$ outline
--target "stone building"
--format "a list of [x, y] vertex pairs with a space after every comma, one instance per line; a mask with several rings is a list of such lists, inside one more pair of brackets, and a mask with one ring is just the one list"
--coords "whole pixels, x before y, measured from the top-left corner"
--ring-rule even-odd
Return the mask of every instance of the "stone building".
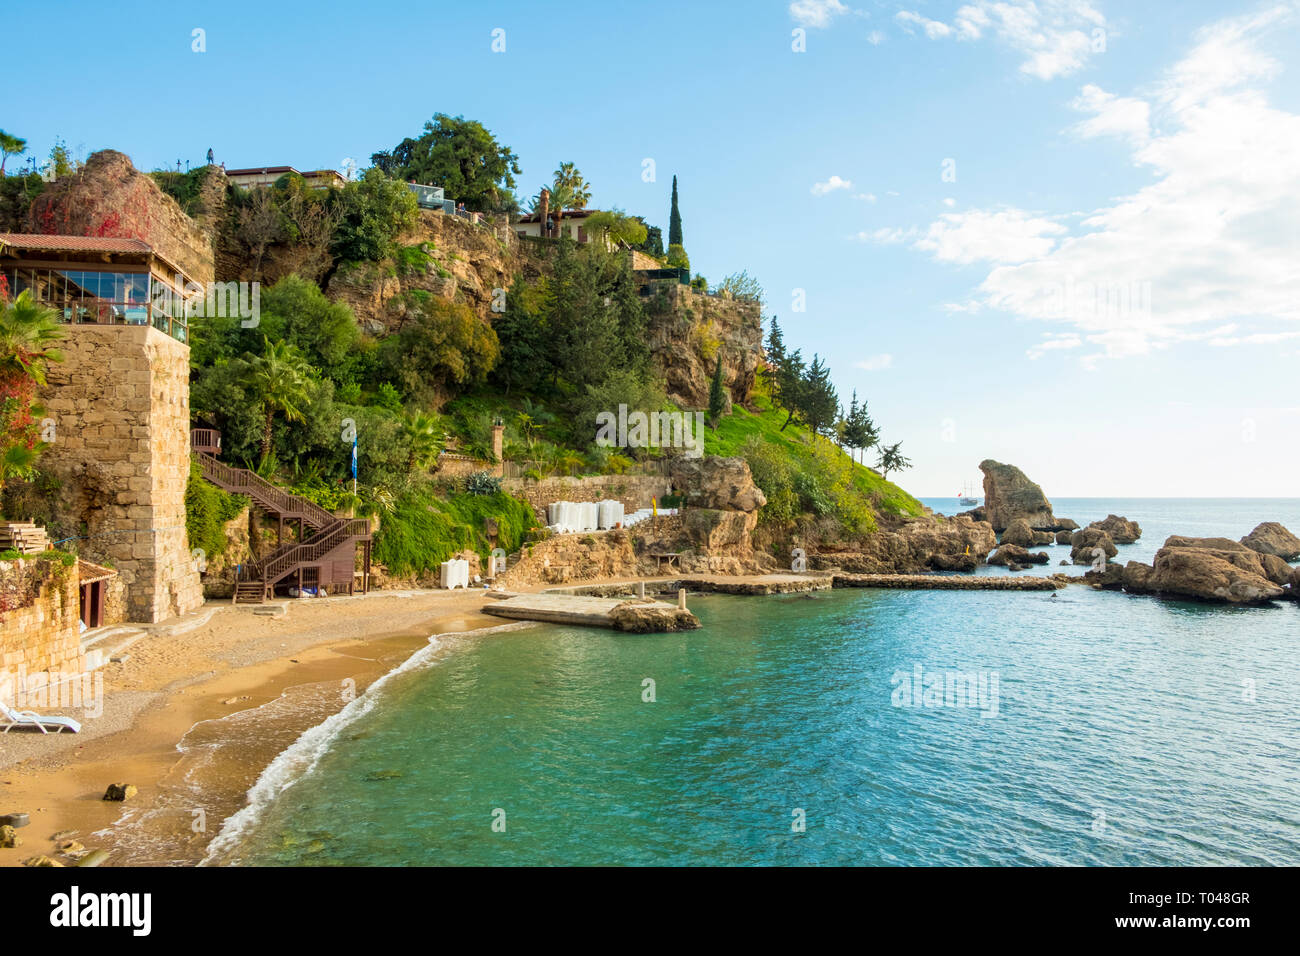
[[116, 569], [125, 587], [127, 619], [151, 623], [193, 610], [203, 602], [198, 570], [189, 550], [185, 525], [185, 494], [190, 471], [189, 353], [184, 294], [195, 281], [210, 282], [211, 276], [192, 276], [142, 240], [62, 235], [0, 234], [0, 277], [12, 296], [29, 289], [36, 300], [57, 310], [65, 323], [64, 362], [51, 364], [40, 397], [47, 411], [43, 426], [48, 444], [40, 465], [61, 483], [55, 507], [63, 526], [76, 528], [76, 550], [83, 556]]

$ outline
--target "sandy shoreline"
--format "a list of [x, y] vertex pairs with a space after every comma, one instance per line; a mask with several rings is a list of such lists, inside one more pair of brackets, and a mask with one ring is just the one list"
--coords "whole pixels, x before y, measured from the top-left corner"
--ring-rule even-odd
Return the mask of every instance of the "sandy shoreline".
[[[28, 812], [31, 824], [17, 831], [23, 845], [0, 850], [0, 865], [18, 865], [30, 857], [43, 854], [70, 866], [74, 859], [59, 853], [57, 844], [71, 838], [89, 849], [109, 849], [108, 865], [197, 863], [226, 818], [245, 805], [245, 794], [272, 760], [306, 731], [345, 706], [349, 694], [357, 695], [426, 645], [432, 635], [501, 627], [502, 620], [481, 614], [483, 591], [378, 592], [367, 596], [292, 603], [286, 617], [264, 617], [220, 601], [208, 623], [182, 634], [148, 636], [131, 647], [128, 660], [102, 667], [104, 699], [101, 716], [57, 708], [83, 721], [82, 734], [43, 735], [18, 729], [0, 737], [0, 813]], [[135, 785], [139, 793], [125, 804], [101, 800], [106, 787], [116, 781]]]

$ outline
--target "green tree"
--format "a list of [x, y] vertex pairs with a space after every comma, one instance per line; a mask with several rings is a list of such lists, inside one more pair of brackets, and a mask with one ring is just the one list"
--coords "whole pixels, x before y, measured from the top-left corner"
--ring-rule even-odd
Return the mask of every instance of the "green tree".
[[643, 221], [636, 217], [629, 216], [620, 209], [595, 212], [587, 217], [584, 225], [589, 234], [606, 237], [613, 245], [636, 249], [645, 242], [647, 231]]
[[727, 395], [723, 377], [722, 355], [719, 349], [710, 389], [708, 411], [711, 428], [716, 431], [718, 422], [726, 409], [727, 401]]
[[682, 224], [678, 202], [678, 191], [677, 178], [674, 174], [672, 188], [668, 242], [670, 250], [674, 246], [684, 246]]
[[430, 407], [439, 407], [459, 390], [481, 383], [494, 366], [500, 353], [496, 332], [466, 304], [435, 298], [419, 305], [397, 334], [388, 336], [381, 345], [381, 357], [393, 380], [408, 399]]
[[417, 468], [424, 469], [436, 458], [442, 447], [442, 433], [436, 417], [423, 412], [405, 415], [401, 431], [409, 446], [406, 467], [408, 473], [413, 473]]
[[911, 467], [910, 459], [904, 458], [900, 452], [902, 442], [897, 442], [892, 445], [881, 447], [877, 466], [886, 480], [891, 470], [903, 470]]
[[658, 258], [662, 259], [665, 254], [661, 227], [648, 225], [642, 217], [635, 217], [646, 229], [646, 237], [640, 244], [633, 247], [639, 251]]
[[263, 425], [261, 440], [261, 454], [263, 462], [269, 458], [272, 450], [274, 414], [279, 410], [288, 421], [304, 421], [303, 407], [310, 399], [308, 387], [310, 369], [298, 350], [284, 341], [272, 342], [264, 338], [264, 353], [247, 357], [243, 383], [254, 400], [262, 409]]
[[867, 403], [864, 401], [859, 405], [854, 391], [849, 411], [845, 421], [844, 442], [850, 449], [858, 451], [860, 460], [867, 450], [875, 446], [879, 439], [878, 429], [868, 413]]
[[45, 384], [48, 364], [63, 361], [63, 354], [54, 346], [63, 336], [54, 310], [34, 302], [28, 290], [24, 290], [12, 302], [0, 298], [0, 493], [9, 479], [30, 477], [45, 443], [40, 441], [37, 420], [45, 411], [35, 400], [35, 386]]
[[23, 290], [12, 301], [0, 300], [0, 377], [6, 379], [25, 378], [38, 385], [46, 385], [46, 371], [50, 363], [63, 361], [64, 355], [54, 346], [64, 338], [56, 310], [35, 302], [29, 290]]
[[829, 367], [815, 353], [813, 362], [808, 366], [800, 396], [799, 409], [802, 419], [814, 435], [828, 433], [837, 416], [839, 408], [838, 396], [831, 380]]
[[679, 244], [670, 244], [666, 257], [667, 265], [671, 268], [685, 269], [688, 273], [690, 269], [690, 261], [683, 247]]
[[475, 121], [439, 113], [424, 125], [424, 132], [416, 139], [406, 138], [392, 150], [372, 154], [372, 164], [400, 181], [410, 181], [444, 187], [446, 197], [464, 203], [468, 209], [476, 211], [498, 211], [513, 198], [509, 193], [517, 186], [514, 177], [520, 173], [518, 158], [510, 149], [499, 143], [483, 125]]
[[262, 293], [260, 329], [270, 338], [285, 340], [299, 350], [309, 363], [336, 382], [341, 382], [356, 357], [361, 338], [360, 328], [351, 309], [346, 304], [330, 301], [316, 284], [294, 276], [287, 276]]
[[376, 261], [395, 254], [397, 237], [418, 221], [418, 205], [414, 195], [401, 181], [390, 179], [381, 169], [367, 169], [360, 181], [348, 184], [330, 192], [339, 217], [330, 251], [339, 259], [350, 261]]
[[566, 187], [571, 195], [570, 208], [578, 210], [585, 209], [591, 197], [590, 187], [574, 163], [570, 162], [565, 162], [560, 164], [559, 168], [554, 172], [553, 177], [555, 188]]
[[4, 175], [5, 165], [9, 155], [19, 155], [26, 151], [26, 140], [0, 129], [0, 175]]
[[782, 431], [798, 417], [802, 420], [803, 398], [806, 385], [806, 366], [799, 349], [785, 355], [776, 363], [772, 380], [772, 398], [778, 407], [784, 408], [787, 412], [787, 418], [781, 427]]
[[500, 384], [508, 396], [516, 386], [535, 392], [543, 386], [551, 368], [549, 336], [549, 324], [539, 308], [538, 294], [529, 289], [522, 276], [517, 273], [506, 297], [505, 310], [492, 321], [500, 346], [500, 358], [492, 373], [494, 380]]

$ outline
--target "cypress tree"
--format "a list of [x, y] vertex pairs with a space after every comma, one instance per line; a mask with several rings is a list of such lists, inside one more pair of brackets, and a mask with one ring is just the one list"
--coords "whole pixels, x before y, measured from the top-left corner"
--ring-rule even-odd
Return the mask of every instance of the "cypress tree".
[[718, 422], [726, 408], [726, 394], [723, 379], [722, 357], [720, 349], [717, 356], [717, 361], [710, 389], [708, 413], [711, 427], [716, 431]]
[[668, 243], [669, 247], [676, 245], [683, 246], [683, 242], [681, 217], [679, 213], [677, 179], [675, 174], [673, 178]]

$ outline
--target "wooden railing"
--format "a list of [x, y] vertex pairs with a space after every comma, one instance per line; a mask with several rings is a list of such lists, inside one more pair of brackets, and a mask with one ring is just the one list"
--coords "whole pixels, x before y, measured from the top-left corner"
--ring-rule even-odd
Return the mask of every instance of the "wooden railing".
[[318, 561], [338, 547], [368, 537], [370, 533], [370, 523], [368, 519], [337, 519], [337, 525], [325, 529], [310, 539], [281, 548], [264, 560], [261, 565], [264, 581], [271, 587], [282, 577], [300, 564], [308, 564]]
[[266, 508], [279, 514], [301, 514], [306, 523], [317, 529], [324, 529], [339, 519], [328, 511], [304, 497], [287, 492], [246, 469], [232, 467], [205, 453], [198, 451], [197, 455], [204, 478], [230, 492], [248, 495]]

